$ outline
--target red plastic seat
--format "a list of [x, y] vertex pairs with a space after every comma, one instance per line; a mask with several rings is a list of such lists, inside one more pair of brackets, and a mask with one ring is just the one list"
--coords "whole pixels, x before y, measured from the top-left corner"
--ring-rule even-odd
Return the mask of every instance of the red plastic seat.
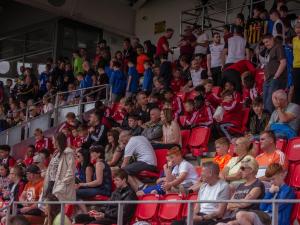
[[[135, 213], [135, 221], [142, 221], [153, 222], [157, 221], [157, 213], [159, 205], [158, 203], [154, 203], [150, 204], [138, 204]], [[148, 195], [141, 196], [139, 200], [148, 201], [155, 200], [159, 200], [159, 195], [151, 194], [146, 194]]]
[[293, 169], [292, 173], [290, 175], [291, 179], [290, 177], [290, 184], [291, 186], [296, 188], [300, 188], [300, 164], [297, 164]]
[[285, 139], [277, 139], [276, 142], [276, 148], [282, 151], [283, 152], [285, 152], [287, 143], [287, 140]]
[[[293, 209], [291, 215], [291, 219], [290, 224], [294, 224], [294, 223], [296, 220], [299, 224], [300, 222], [300, 204], [298, 203], [296, 204], [294, 204]], [[300, 191], [296, 192], [296, 198], [299, 199], [300, 199]]]
[[[176, 203], [166, 203], [160, 205], [158, 215], [159, 221], [163, 222], [160, 224], [167, 224], [175, 220], [179, 220], [181, 217], [182, 205], [184, 204]], [[170, 200], [168, 201], [175, 200], [183, 200], [182, 195], [176, 194], [168, 194], [164, 196], [163, 200]]]
[[188, 152], [189, 151], [188, 147], [188, 143], [190, 136], [191, 131], [189, 130], [181, 130], [182, 144], [182, 153], [184, 157]]
[[163, 167], [166, 162], [167, 151], [169, 150], [165, 149], [157, 149], [156, 148], [155, 153], [157, 160], [157, 166], [158, 172], [142, 171], [138, 174], [138, 177], [142, 179], [144, 178], [148, 178], [157, 179], [159, 178], [160, 174], [159, 172], [162, 171]]
[[286, 150], [286, 156], [288, 160], [293, 162], [300, 161], [300, 137], [296, 137], [289, 140]]
[[197, 127], [192, 129], [190, 137], [188, 143], [188, 145], [191, 151], [194, 156], [201, 156], [203, 153], [208, 151], [208, 142], [210, 137], [211, 129], [207, 127]]
[[218, 86], [214, 86], [212, 89], [212, 92], [215, 94], [219, 96], [222, 90], [222, 88]]
[[250, 108], [244, 108], [241, 113], [243, 114], [243, 117], [241, 127], [229, 127], [228, 130], [233, 133], [244, 134], [244, 133], [247, 129], [247, 125], [249, 118]]
[[[188, 195], [186, 199], [187, 200], [197, 200], [198, 198], [198, 193], [192, 193]], [[186, 204], [183, 205], [182, 214], [182, 218], [188, 217], [187, 216], [188, 205]]]

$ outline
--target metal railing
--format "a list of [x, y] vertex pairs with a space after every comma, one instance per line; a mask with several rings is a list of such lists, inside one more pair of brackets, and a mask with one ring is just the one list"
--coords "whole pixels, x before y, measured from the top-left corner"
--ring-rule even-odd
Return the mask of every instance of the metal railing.
[[[228, 15], [235, 10], [240, 9], [242, 12], [245, 7], [249, 7], [250, 14], [252, 12], [253, 6], [253, 0], [245, 0], [244, 3], [235, 5], [230, 7], [230, 0], [220, 0], [218, 1], [214, 1], [210, 3], [204, 5], [202, 4], [192, 9], [185, 10], [181, 12], [180, 19], [180, 34], [182, 34], [183, 29], [183, 25], [192, 25], [199, 24], [203, 30], [207, 29], [219, 31], [222, 26], [228, 23]], [[255, 1], [255, 5], [256, 4], [264, 2], [268, 2], [270, 0], [258, 0], [260, 1]], [[208, 27], [205, 27], [205, 21], [208, 21], [211, 25], [212, 21], [214, 24]], [[220, 11], [216, 9], [221, 8]]]
[[[146, 200], [124, 201], [66, 201], [52, 202], [43, 201], [29, 202], [35, 204], [39, 204], [43, 205], [48, 204], [52, 204], [61, 205], [61, 225], [64, 225], [65, 205], [77, 205], [81, 204], [92, 205], [118, 205], [118, 212], [117, 225], [123, 225], [123, 215], [124, 205], [127, 204], [139, 205], [142, 204], [187, 204], [187, 225], [192, 225], [193, 223], [194, 208], [194, 204], [199, 203], [243, 203], [258, 204], [263, 203], [272, 204], [272, 214], [271, 218], [272, 222], [271, 225], [278, 225], [278, 208], [279, 204], [283, 203], [298, 204], [300, 203], [300, 199], [271, 199], [267, 200], [263, 199], [251, 200], [246, 200], [242, 199], [238, 200], [200, 200], [202, 201], [196, 200], [172, 200]], [[28, 204], [28, 202], [18, 202], [14, 201], [11, 203], [12, 209], [12, 215], [16, 215], [16, 208], [18, 204]], [[7, 219], [10, 215], [9, 209], [7, 213]]]
[[[10, 128], [1, 132], [0, 133], [0, 144], [7, 144], [12, 146], [28, 138], [32, 137], [35, 129], [40, 128], [45, 131], [50, 128], [57, 125], [65, 119], [65, 114], [68, 112], [73, 111], [78, 118], [82, 113], [86, 112], [85, 105], [87, 105], [88, 109], [92, 109], [95, 101], [84, 101], [89, 96], [105, 90], [105, 99], [95, 99], [98, 100], [102, 100], [109, 103], [111, 97], [109, 85], [98, 85], [100, 86], [89, 87], [91, 88], [78, 89], [73, 91], [65, 92], [59, 92], [54, 95], [48, 97], [50, 98], [54, 98], [54, 107], [53, 111], [45, 113], [33, 118], [29, 118], [29, 108], [32, 106], [27, 106], [26, 111], [26, 120], [19, 125]], [[73, 92], [78, 92], [80, 93], [77, 104], [73, 104], [59, 105], [59, 95], [67, 95]], [[33, 104], [33, 106], [37, 106], [42, 103], [40, 101]], [[52, 118], [54, 120], [53, 125], [51, 122]], [[88, 91], [93, 90], [85, 94], [84, 92]]]

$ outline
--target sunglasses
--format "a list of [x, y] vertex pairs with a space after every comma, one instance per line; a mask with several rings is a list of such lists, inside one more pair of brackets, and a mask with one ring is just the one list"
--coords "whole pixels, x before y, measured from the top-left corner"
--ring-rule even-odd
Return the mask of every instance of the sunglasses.
[[241, 171], [245, 171], [247, 169], [253, 169], [250, 167], [246, 167], [242, 166], [240, 167]]

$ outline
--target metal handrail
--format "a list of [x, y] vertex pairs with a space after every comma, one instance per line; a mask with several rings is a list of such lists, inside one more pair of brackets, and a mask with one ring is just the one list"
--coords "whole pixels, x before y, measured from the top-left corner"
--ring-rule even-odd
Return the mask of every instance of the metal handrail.
[[[66, 204], [70, 204], [74, 205], [78, 204], [97, 205], [107, 205], [109, 204], [118, 205], [118, 212], [117, 225], [123, 225], [123, 210], [125, 204], [167, 204], [165, 203], [172, 204], [188, 204], [187, 219], [187, 225], [193, 225], [193, 211], [194, 209], [193, 204], [197, 203], [201, 204], [202, 203], [247, 203], [258, 204], [263, 203], [272, 204], [272, 225], [278, 225], [278, 204], [282, 203], [286, 203], [295, 204], [300, 203], [300, 199], [259, 199], [251, 200], [239, 199], [241, 200], [233, 199], [228, 200], [143, 200], [121, 201], [62, 201], [56, 202], [50, 201], [34, 201], [29, 203], [34, 204], [61, 204], [61, 225], [64, 225], [64, 207]], [[13, 204], [13, 212], [15, 212], [14, 208], [18, 204], [28, 204], [28, 202], [15, 201], [11, 204]]]

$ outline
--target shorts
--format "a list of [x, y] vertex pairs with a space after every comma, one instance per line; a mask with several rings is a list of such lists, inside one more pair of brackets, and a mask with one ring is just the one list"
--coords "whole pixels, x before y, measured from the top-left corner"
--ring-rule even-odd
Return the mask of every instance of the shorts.
[[134, 176], [138, 174], [142, 171], [144, 171], [157, 172], [157, 168], [154, 166], [141, 161], [136, 161], [126, 166], [124, 169], [127, 173], [129, 175]]
[[153, 190], [157, 191], [157, 194], [161, 195], [165, 195], [166, 194], [164, 189], [162, 188], [162, 184], [155, 184], [157, 185], [149, 186], [143, 190], [144, 194], [149, 194], [153, 191], [155, 191]]

